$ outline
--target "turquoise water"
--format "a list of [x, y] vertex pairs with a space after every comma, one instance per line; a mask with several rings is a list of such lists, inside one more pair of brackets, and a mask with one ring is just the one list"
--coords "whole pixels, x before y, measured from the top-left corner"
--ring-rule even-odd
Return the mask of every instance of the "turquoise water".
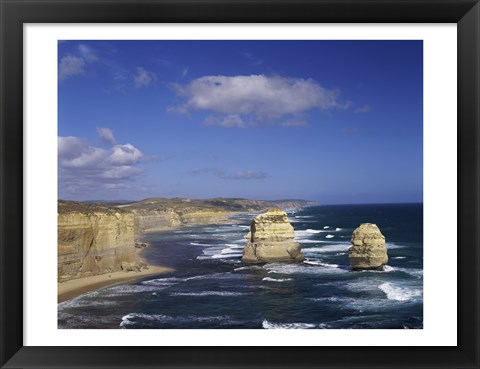
[[[261, 329], [290, 328], [319, 329], [403, 329], [407, 328], [416, 329], [423, 327], [423, 206], [419, 204], [392, 204], [388, 205], [362, 205], [322, 206], [290, 210], [288, 214], [306, 259], [303, 263], [271, 263], [253, 266], [241, 264], [241, 258], [250, 219], [257, 214], [245, 214], [233, 217], [231, 224], [183, 228], [173, 232], [149, 234], [145, 239], [151, 244], [143, 254], [151, 263], [173, 267], [175, 272], [147, 278], [138, 282], [102, 289], [58, 305], [59, 328], [122, 328], [126, 329], [167, 328], [192, 328], [205, 329], [226, 328]], [[377, 224], [386, 238], [389, 260], [384, 272], [374, 271], [351, 272], [348, 266], [348, 249], [352, 232], [358, 225], [367, 222]]]

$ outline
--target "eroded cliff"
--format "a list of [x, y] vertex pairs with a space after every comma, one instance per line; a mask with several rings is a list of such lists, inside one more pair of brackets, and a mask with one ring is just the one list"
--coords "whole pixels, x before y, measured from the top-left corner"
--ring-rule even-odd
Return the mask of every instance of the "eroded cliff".
[[275, 261], [300, 261], [305, 259], [298, 243], [294, 241], [294, 230], [288, 219], [287, 214], [283, 211], [279, 209], [273, 209], [255, 217], [252, 221], [250, 226], [250, 230], [246, 237], [247, 239], [247, 244], [243, 252], [242, 261], [246, 263], [261, 263]]
[[352, 246], [348, 249], [350, 266], [354, 270], [383, 269], [383, 267], [388, 261], [387, 249], [385, 243], [385, 238], [376, 224], [368, 223], [364, 223], [354, 230], [351, 239]]
[[[61, 281], [123, 270], [137, 270], [145, 266], [139, 255], [140, 249], [145, 245], [137, 242], [145, 232], [173, 230], [183, 226], [220, 223], [228, 220], [229, 215], [233, 212], [260, 211], [272, 206], [297, 207], [317, 204], [300, 200], [264, 201], [260, 200], [234, 199], [221, 198], [202, 200], [194, 200], [182, 198], [167, 199], [163, 198], [151, 198], [137, 202], [120, 204], [108, 203], [98, 204], [59, 200], [58, 205], [58, 280]], [[293, 227], [292, 234], [287, 235], [281, 240], [292, 253], [296, 252], [293, 243]], [[262, 239], [260, 228], [256, 238]], [[277, 226], [271, 224], [272, 230]], [[263, 251], [259, 250], [260, 257]]]
[[103, 206], [71, 202], [59, 202], [58, 207], [58, 280], [63, 281], [71, 279], [129, 269], [141, 268], [143, 264], [135, 247], [135, 238], [134, 215], [119, 209]]

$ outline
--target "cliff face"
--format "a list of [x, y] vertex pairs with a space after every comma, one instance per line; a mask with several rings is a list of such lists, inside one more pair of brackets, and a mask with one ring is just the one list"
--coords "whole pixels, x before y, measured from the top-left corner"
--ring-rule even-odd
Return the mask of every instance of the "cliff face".
[[376, 224], [364, 223], [354, 230], [351, 240], [352, 246], [348, 249], [350, 266], [353, 270], [372, 269], [382, 269], [384, 265], [388, 262], [387, 250], [385, 244], [385, 238]]
[[244, 250], [242, 261], [246, 263], [259, 263], [273, 261], [302, 261], [304, 257], [300, 249], [300, 245], [293, 240], [294, 236], [294, 230], [289, 221], [286, 213], [279, 209], [274, 209], [259, 215], [252, 220], [250, 227], [250, 231], [247, 235], [247, 244]]
[[221, 209], [210, 209], [206, 210], [197, 210], [187, 211], [181, 214], [181, 219], [183, 224], [188, 225], [215, 223], [226, 221], [228, 217], [229, 213]]
[[135, 247], [134, 214], [119, 212], [112, 212], [107, 209], [92, 209], [88, 211], [66, 211], [58, 214], [58, 280], [63, 281], [76, 278], [107, 273], [127, 269], [134, 269], [142, 266]]
[[180, 216], [172, 209], [167, 209], [163, 210], [157, 210], [145, 211], [133, 210], [131, 214], [134, 214], [136, 231], [138, 235], [146, 231], [154, 231], [169, 230], [177, 228], [181, 226], [182, 222]]
[[163, 203], [153, 202], [119, 206], [112, 206], [78, 202], [64, 201], [59, 201], [58, 208], [58, 281], [64, 281], [72, 279], [124, 270], [139, 270], [144, 264], [138, 254], [139, 250], [135, 248], [135, 241], [142, 236], [143, 232], [153, 231], [170, 230], [186, 225], [213, 223], [226, 220], [229, 212], [209, 206], [192, 206], [187, 200], [174, 203], [170, 207]]
[[[299, 200], [269, 201], [238, 199], [225, 199], [221, 198], [204, 200], [152, 198], [128, 204], [98, 204], [59, 200], [58, 205], [58, 281], [65, 281], [71, 279], [123, 270], [135, 270], [144, 266], [135, 246], [135, 240], [141, 238], [144, 232], [153, 231], [171, 230], [187, 225], [208, 224], [219, 223], [227, 220], [230, 213], [234, 211], [258, 211], [274, 205], [289, 207], [294, 207], [316, 204]], [[293, 229], [289, 223], [286, 214], [273, 214], [253, 222], [251, 249], [246, 255], [254, 254], [257, 262], [273, 259], [292, 259], [302, 256], [299, 245], [293, 241]]]
[[145, 211], [131, 210], [135, 218], [135, 227], [138, 235], [140, 235], [144, 232], [161, 231], [172, 230], [186, 225], [190, 225], [214, 223], [224, 221], [228, 218], [228, 213], [223, 211], [200, 211], [200, 210], [188, 212], [183, 214], [178, 212], [173, 209], [168, 209], [164, 210], [155, 210]]

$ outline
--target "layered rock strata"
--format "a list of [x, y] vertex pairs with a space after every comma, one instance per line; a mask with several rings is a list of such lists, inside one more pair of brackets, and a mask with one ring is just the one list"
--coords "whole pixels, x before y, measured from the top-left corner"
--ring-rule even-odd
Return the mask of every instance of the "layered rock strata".
[[279, 209], [273, 209], [257, 216], [251, 221], [250, 231], [247, 235], [247, 244], [243, 252], [242, 261], [246, 263], [260, 263], [278, 261], [300, 261], [305, 258], [298, 243], [294, 241], [294, 230], [288, 219], [287, 214], [283, 211]]
[[163, 198], [150, 198], [138, 202], [128, 203], [110, 203], [104, 202], [94, 203], [58, 200], [58, 281], [62, 281], [123, 270], [128, 271], [142, 269], [145, 265], [138, 254], [148, 245], [140, 241], [146, 232], [167, 231], [190, 225], [220, 223], [228, 221], [229, 213], [240, 211], [260, 211], [270, 206], [284, 206], [297, 207], [317, 204], [301, 200], [264, 201], [241, 199], [227, 199], [221, 198], [202, 200], [194, 200], [182, 198], [167, 199]]
[[180, 216], [172, 209], [167, 209], [163, 210], [152, 210], [148, 211], [132, 210], [135, 218], [135, 229], [138, 237], [142, 236], [143, 232], [156, 231], [170, 230], [175, 229], [181, 226], [182, 222]]
[[350, 266], [354, 270], [383, 269], [383, 267], [388, 261], [387, 250], [385, 244], [385, 238], [376, 224], [364, 223], [354, 230], [351, 240], [352, 246], [348, 249]]
[[87, 210], [78, 211], [74, 210], [58, 213], [58, 282], [65, 281], [71, 279], [103, 274], [123, 270], [128, 271], [141, 269], [144, 265], [138, 254], [135, 244], [134, 218], [133, 214], [98, 207]]

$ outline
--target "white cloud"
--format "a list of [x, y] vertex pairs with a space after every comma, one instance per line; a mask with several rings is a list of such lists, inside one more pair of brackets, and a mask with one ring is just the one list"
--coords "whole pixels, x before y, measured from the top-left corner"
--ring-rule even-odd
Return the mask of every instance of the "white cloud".
[[111, 163], [115, 165], [132, 165], [138, 163], [142, 156], [142, 152], [130, 144], [126, 144], [124, 145], [117, 145], [113, 147], [109, 158]]
[[96, 165], [100, 162], [104, 160], [106, 156], [106, 151], [100, 148], [86, 146], [83, 151], [79, 153], [79, 155], [71, 159], [63, 159], [61, 163], [63, 167], [68, 168], [88, 168]]
[[85, 60], [90, 62], [98, 60], [95, 54], [93, 53], [89, 47], [83, 44], [79, 44], [77, 48], [80, 54]]
[[175, 85], [177, 93], [186, 99], [185, 103], [174, 109], [179, 112], [188, 113], [194, 111], [208, 111], [221, 116], [205, 123], [210, 124], [214, 123], [227, 127], [241, 127], [247, 124], [254, 124], [271, 123], [282, 124], [282, 120], [286, 118], [290, 119], [308, 111], [314, 109], [324, 110], [336, 108], [346, 108], [348, 104], [343, 104], [338, 101], [338, 91], [326, 89], [312, 79], [291, 78], [276, 76], [270, 77], [263, 75], [252, 75], [248, 76], [206, 76], [196, 79], [185, 85]]
[[67, 137], [58, 137], [58, 156], [65, 160], [69, 160], [79, 156], [85, 148], [86, 144], [82, 139], [72, 136]]
[[71, 136], [67, 137], [58, 137], [58, 157], [59, 179], [59, 189], [61, 194], [75, 195], [79, 193], [85, 193], [103, 189], [113, 190], [130, 188], [130, 183], [135, 180], [142, 174], [142, 170], [136, 166], [141, 160], [143, 156], [140, 150], [135, 147], [131, 144], [115, 145], [108, 150], [90, 145], [79, 137]]
[[93, 62], [97, 60], [96, 55], [85, 45], [81, 44], [78, 45], [76, 55], [67, 54], [61, 57], [60, 62], [58, 68], [58, 72], [59, 80], [64, 80], [72, 76], [85, 74], [85, 68], [87, 64]]
[[148, 71], [143, 68], [139, 67], [136, 68], [136, 73], [134, 77], [134, 84], [136, 88], [147, 87], [153, 82], [156, 80], [156, 75], [152, 72]]
[[101, 178], [112, 179], [130, 179], [130, 178], [138, 176], [142, 171], [138, 168], [126, 165], [122, 166], [114, 167], [112, 168], [107, 170], [101, 174]]
[[103, 142], [107, 144], [114, 145], [116, 144], [116, 141], [113, 132], [110, 128], [98, 127], [96, 129], [98, 134]]
[[84, 68], [85, 66], [85, 61], [83, 58], [72, 55], [66, 55], [61, 58], [58, 71], [59, 77], [60, 80], [64, 80], [72, 76], [86, 73], [85, 72]]

